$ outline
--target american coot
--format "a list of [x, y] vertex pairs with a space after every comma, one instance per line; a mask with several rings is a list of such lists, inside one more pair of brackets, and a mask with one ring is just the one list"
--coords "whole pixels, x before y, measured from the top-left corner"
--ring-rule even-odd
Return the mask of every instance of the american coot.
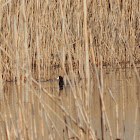
[[60, 76], [57, 78], [59, 81], [59, 89], [62, 90], [63, 90], [64, 80], [63, 82], [63, 78], [64, 77]]

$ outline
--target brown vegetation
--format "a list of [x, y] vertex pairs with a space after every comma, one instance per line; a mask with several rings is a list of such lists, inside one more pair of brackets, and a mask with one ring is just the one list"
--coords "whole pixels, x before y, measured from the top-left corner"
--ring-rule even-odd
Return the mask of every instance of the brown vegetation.
[[[79, 127], [79, 133], [73, 137], [78, 139], [80, 135], [86, 135], [86, 139], [95, 139], [95, 134], [89, 123], [89, 101], [91, 90], [90, 88], [91, 84], [90, 79], [92, 74], [96, 74], [103, 113], [107, 122], [110, 133], [110, 138], [113, 140], [108, 119], [105, 109], [103, 97], [103, 87], [102, 66], [111, 67], [121, 67], [134, 66], [138, 79], [140, 78], [135, 65], [140, 63], [140, 46], [139, 42], [140, 38], [140, 33], [139, 14], [140, 4], [139, 0], [130, 1], [115, 0], [109, 1], [99, 0], [101, 1], [85, 0], [36, 0], [24, 0], [20, 1], [12, 0], [4, 0], [0, 2], [0, 77], [1, 91], [3, 91], [4, 84], [3, 81], [17, 81], [15, 88], [15, 101], [18, 101], [19, 106], [18, 110], [15, 104], [15, 109], [17, 113], [16, 116], [19, 122], [16, 122], [14, 132], [10, 131], [6, 122], [7, 118], [4, 116], [0, 116], [3, 118], [5, 125], [7, 139], [26, 136], [27, 139], [31, 139], [32, 135], [36, 132], [35, 128], [29, 128], [27, 124], [29, 120], [27, 119], [29, 109], [30, 111], [31, 106], [24, 106], [21, 101], [23, 97], [25, 100], [27, 94], [22, 97], [18, 97], [18, 93], [22, 91], [23, 87], [27, 92], [31, 89], [33, 98], [37, 98], [42, 110], [45, 111], [44, 105], [46, 105], [41, 97], [41, 91], [46, 94], [55, 102], [56, 102], [52, 95], [44, 89], [41, 89], [40, 83], [35, 80], [40, 80], [53, 78], [57, 75], [52, 74], [51, 71], [60, 70], [59, 74], [66, 75], [70, 75], [74, 79], [73, 83], [76, 83], [81, 78], [83, 81], [84, 86], [77, 84], [73, 87], [71, 87], [77, 107], [82, 113], [82, 118], [86, 124], [87, 129], [85, 134], [80, 127], [75, 120], [71, 120]], [[40, 92], [33, 95], [33, 83], [39, 87], [40, 87]], [[62, 106], [58, 105], [67, 117], [72, 118], [63, 108]], [[1, 103], [6, 104], [7, 97], [2, 96]], [[71, 129], [67, 126], [67, 122], [64, 122], [66, 126], [66, 130]], [[31, 99], [32, 104], [34, 108], [34, 100]], [[50, 137], [54, 137], [52, 133], [50, 133]], [[54, 127], [52, 122], [50, 127]], [[30, 131], [34, 129], [32, 134]]]

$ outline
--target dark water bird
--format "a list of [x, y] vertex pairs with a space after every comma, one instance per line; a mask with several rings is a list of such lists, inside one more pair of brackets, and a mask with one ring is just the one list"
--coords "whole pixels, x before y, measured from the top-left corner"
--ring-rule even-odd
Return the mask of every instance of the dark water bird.
[[[64, 78], [61, 76], [60, 76], [56, 79], [59, 80], [59, 89], [62, 90], [63, 90], [63, 86], [65, 85], [65, 87], [69, 87], [71, 85], [75, 86], [74, 85], [74, 78], [73, 80], [69, 80], [65, 78]], [[79, 77], [79, 80], [76, 82], [79, 82], [83, 79]]]
[[57, 78], [59, 81], [59, 89], [62, 90], [63, 90], [64, 82], [63, 78], [64, 77], [60, 76]]

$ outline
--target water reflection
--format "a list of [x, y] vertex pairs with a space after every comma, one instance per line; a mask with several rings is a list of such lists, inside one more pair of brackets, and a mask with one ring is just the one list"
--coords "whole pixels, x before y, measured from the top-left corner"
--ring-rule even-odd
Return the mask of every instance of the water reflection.
[[[57, 139], [63, 139], [74, 138], [87, 139], [87, 127], [85, 122], [83, 119], [85, 116], [81, 113], [84, 108], [80, 108], [80, 105], [77, 103], [83, 103], [76, 101], [85, 98], [82, 89], [85, 88], [76, 89], [69, 86], [64, 86], [62, 91], [59, 87], [58, 80], [51, 80], [53, 81], [41, 82], [40, 85], [48, 92], [45, 93], [37, 86], [33, 84], [31, 85], [24, 84], [24, 86], [17, 86], [16, 83], [6, 83], [4, 87], [3, 92], [0, 97], [0, 115], [1, 113], [0, 122], [0, 135], [4, 138], [8, 137], [6, 132], [9, 131], [9, 137], [14, 138], [20, 134], [20, 136], [24, 136], [26, 138], [30, 137], [32, 139], [44, 139], [48, 138]], [[104, 89], [103, 96], [105, 104], [106, 111], [112, 133], [113, 139], [117, 138], [131, 140], [135, 137], [136, 140], [140, 140], [140, 97], [139, 93], [140, 86], [134, 71], [131, 69], [123, 70], [125, 69], [114, 70], [110, 70], [108, 69], [104, 71], [103, 77], [104, 81]], [[93, 75], [90, 81], [90, 99], [89, 103], [90, 107], [89, 116], [89, 120], [91, 127], [95, 132], [98, 139], [102, 139], [102, 133], [105, 140], [110, 139], [110, 133], [106, 120], [104, 120], [103, 129], [103, 134], [101, 131], [101, 112], [99, 92], [96, 77], [96, 75]], [[118, 126], [116, 126], [116, 105], [109, 92], [110, 90], [118, 106]], [[83, 82], [79, 83], [79, 87], [83, 87]], [[49, 93], [52, 95], [48, 97], [47, 93]], [[19, 130], [18, 132], [17, 127]]]

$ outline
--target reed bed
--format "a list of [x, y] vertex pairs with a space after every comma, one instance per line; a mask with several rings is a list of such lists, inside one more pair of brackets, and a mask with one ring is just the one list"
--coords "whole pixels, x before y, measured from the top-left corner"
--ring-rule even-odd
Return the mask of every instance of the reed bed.
[[[103, 70], [104, 67], [118, 68], [134, 67], [139, 82], [140, 81], [139, 74], [137, 70], [140, 60], [140, 46], [139, 42], [140, 38], [140, 32], [139, 15], [140, 3], [138, 0], [130, 1], [105, 1], [79, 0], [75, 1], [67, 0], [64, 1], [60, 0], [42, 1], [24, 0], [21, 1], [5, 0], [0, 2], [0, 48], [1, 52], [0, 57], [0, 97], [1, 103], [0, 118], [4, 124], [4, 128], [0, 128], [1, 139], [38, 139], [38, 135], [45, 136], [45, 131], [47, 126], [48, 138], [51, 139], [56, 139], [55, 133], [57, 133], [59, 139], [97, 139], [96, 134], [90, 123], [90, 107], [91, 105], [90, 98], [93, 91], [92, 88], [91, 78], [95, 73], [97, 81], [99, 92], [101, 108], [102, 135], [102, 139], [104, 139], [104, 130], [106, 125], [109, 130], [110, 139], [114, 138], [111, 129], [104, 102], [103, 93], [104, 93]], [[54, 95], [52, 94], [41, 86], [41, 81], [56, 78], [54, 71], [59, 71], [59, 75], [66, 75], [66, 77], [69, 82], [75, 104], [75, 108], [77, 115], [77, 120], [74, 119], [64, 107], [63, 104], [59, 104]], [[14, 115], [8, 103], [8, 95], [4, 94], [6, 83], [6, 81], [16, 82], [12, 85], [14, 92], [13, 99], [14, 111]], [[49, 111], [55, 115], [64, 126], [64, 136], [60, 135], [58, 129], [50, 116]], [[54, 110], [52, 106], [43, 100], [44, 93], [61, 111], [63, 115], [60, 117]], [[108, 91], [115, 102], [116, 108], [117, 137], [119, 140], [118, 119], [118, 105], [112, 94], [111, 90]], [[75, 131], [69, 124], [69, 119], [77, 128]], [[82, 84], [77, 83], [82, 78]], [[37, 127], [37, 125], [41, 126], [39, 131]], [[35, 87], [39, 88], [38, 93], [35, 88]], [[35, 112], [37, 112], [38, 116], [34, 116]], [[83, 130], [82, 124], [86, 124]], [[71, 81], [68, 79], [70, 78], [74, 79]], [[137, 111], [136, 113], [136, 121], [137, 119]], [[39, 125], [37, 122], [39, 119]]]

